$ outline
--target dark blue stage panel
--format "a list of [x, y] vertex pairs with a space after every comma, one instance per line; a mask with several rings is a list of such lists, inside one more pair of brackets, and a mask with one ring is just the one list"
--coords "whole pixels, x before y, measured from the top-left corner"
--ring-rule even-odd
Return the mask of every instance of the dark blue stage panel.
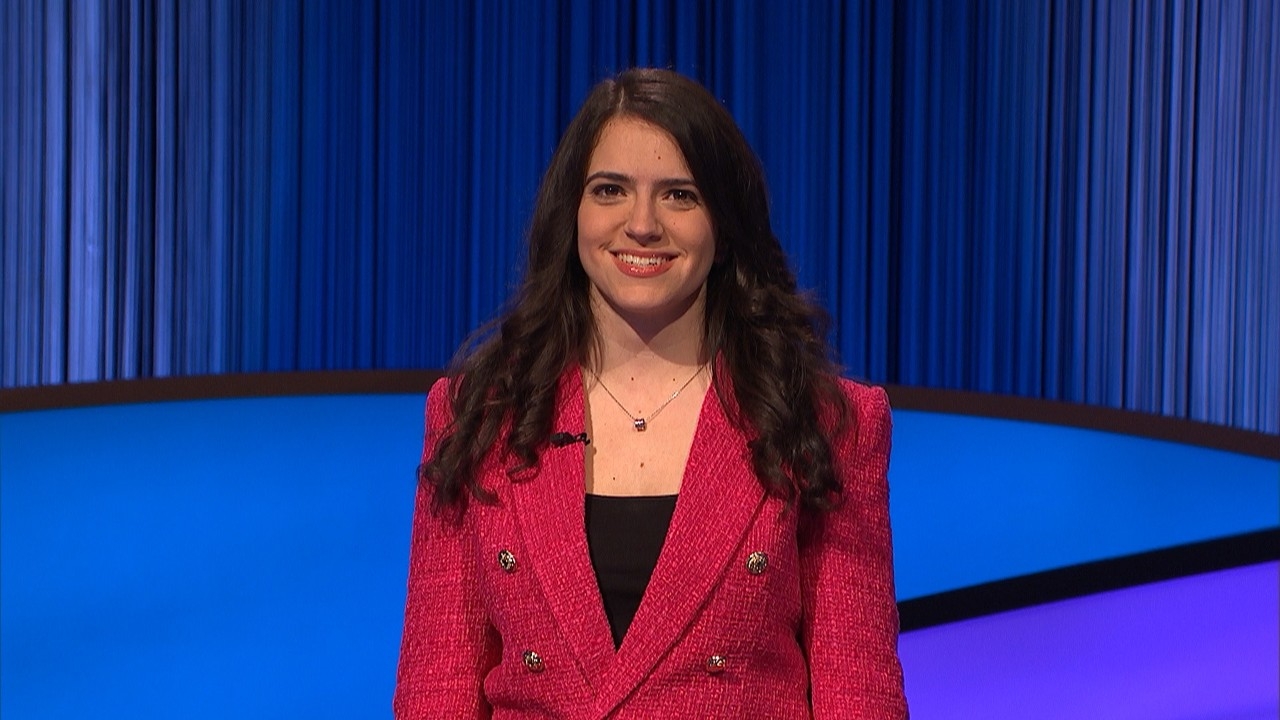
[[1280, 714], [1280, 563], [1270, 562], [1107, 592], [905, 633], [899, 643], [913, 717], [931, 720], [1139, 720], [1275, 720]]
[[[0, 711], [5, 720], [60, 718], [387, 718], [397, 659], [416, 468], [421, 445], [423, 394], [399, 394], [186, 401], [0, 413]], [[896, 412], [891, 488], [900, 599], [906, 600], [1065, 566], [1280, 526], [1280, 461], [1074, 428], [913, 411]], [[976, 717], [1020, 717], [1003, 712], [1011, 696], [973, 688], [1036, 688], [1046, 677], [1070, 678], [1076, 691], [1058, 717], [1104, 717], [1068, 713], [1072, 707], [1095, 708], [1112, 686], [1094, 683], [1096, 657], [1121, 658], [1140, 679], [1158, 676], [1161, 657], [1177, 661], [1179, 689], [1197, 687], [1182, 678], [1197, 658], [1216, 667], [1270, 642], [1271, 652], [1249, 662], [1241, 683], [1275, 666], [1275, 564], [1264, 567], [1146, 586], [907, 633], [902, 644], [909, 697], [925, 720], [951, 699]], [[1183, 627], [1176, 649], [1151, 640]], [[1096, 623], [1127, 618], [1124, 629]]]

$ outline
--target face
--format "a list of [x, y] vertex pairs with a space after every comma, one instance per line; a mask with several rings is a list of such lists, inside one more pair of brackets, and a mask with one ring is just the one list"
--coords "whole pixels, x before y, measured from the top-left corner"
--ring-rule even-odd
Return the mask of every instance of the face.
[[578, 255], [591, 284], [592, 303], [597, 312], [611, 312], [635, 327], [661, 328], [693, 313], [700, 319], [705, 297], [705, 284], [716, 253], [711, 217], [675, 140], [661, 128], [640, 120], [622, 117], [607, 122], [589, 160], [585, 185], [578, 212]]

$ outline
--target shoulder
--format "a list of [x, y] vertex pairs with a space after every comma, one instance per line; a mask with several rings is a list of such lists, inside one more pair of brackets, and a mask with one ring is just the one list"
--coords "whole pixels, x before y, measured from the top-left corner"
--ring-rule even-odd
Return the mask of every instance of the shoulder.
[[845, 378], [838, 378], [838, 385], [847, 405], [844, 427], [840, 434], [843, 441], [865, 447], [869, 445], [874, 446], [887, 442], [892, 426], [891, 409], [887, 393], [883, 387], [866, 384]]
[[429, 430], [439, 430], [447, 427], [451, 424], [453, 417], [453, 410], [452, 406], [454, 382], [448, 377], [441, 377], [434, 382], [427, 395], [426, 410], [426, 425]]
[[883, 387], [866, 384], [842, 377], [837, 379], [838, 386], [856, 417], [860, 419], [865, 418], [887, 417], [890, 413], [889, 399]]
[[874, 428], [890, 423], [892, 412], [888, 403], [888, 394], [883, 387], [874, 386], [846, 378], [837, 378], [837, 383], [849, 407], [849, 415], [856, 425], [870, 425]]

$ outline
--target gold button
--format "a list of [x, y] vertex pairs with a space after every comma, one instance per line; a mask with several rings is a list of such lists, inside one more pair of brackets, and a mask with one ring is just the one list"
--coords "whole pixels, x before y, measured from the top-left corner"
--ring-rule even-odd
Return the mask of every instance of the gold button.
[[746, 561], [746, 567], [749, 573], [753, 575], [759, 575], [763, 573], [767, 566], [768, 562], [767, 554], [763, 552], [757, 551], [751, 553]]
[[499, 551], [497, 558], [500, 566], [506, 573], [512, 573], [516, 570], [517, 562], [513, 553], [505, 549]]
[[528, 650], [523, 653], [523, 660], [524, 664], [529, 671], [536, 673], [542, 672], [545, 668], [544, 662], [538, 653], [532, 650]]
[[727, 662], [725, 657], [720, 655], [711, 655], [706, 662], [706, 671], [711, 674], [717, 674], [722, 672], [725, 670]]

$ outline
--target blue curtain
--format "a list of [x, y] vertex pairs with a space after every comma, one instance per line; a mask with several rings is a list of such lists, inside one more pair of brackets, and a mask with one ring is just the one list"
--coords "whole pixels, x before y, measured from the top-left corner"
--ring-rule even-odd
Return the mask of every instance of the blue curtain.
[[1280, 7], [1270, 0], [698, 2], [248, 0], [118, 1], [11, 0], [0, 5], [0, 58], [3, 73], [0, 204], [0, 387], [204, 373], [443, 366], [466, 333], [496, 312], [519, 274], [522, 238], [540, 173], [578, 102], [597, 79], [634, 64], [671, 66], [704, 81], [732, 110], [765, 163], [777, 229], [801, 279], [834, 315], [833, 339], [850, 374], [879, 381], [1041, 397], [1118, 407], [1280, 433]]

